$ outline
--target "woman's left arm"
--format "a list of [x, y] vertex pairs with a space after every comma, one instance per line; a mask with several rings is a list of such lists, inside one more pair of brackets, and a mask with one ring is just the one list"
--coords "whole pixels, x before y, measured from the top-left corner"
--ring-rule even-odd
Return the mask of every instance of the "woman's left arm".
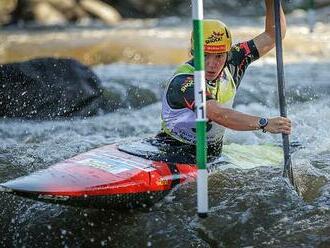
[[[261, 57], [270, 51], [275, 45], [275, 30], [274, 9], [274, 0], [265, 0], [266, 10], [265, 31], [253, 39], [254, 42], [259, 53], [260, 58]], [[282, 7], [281, 8], [280, 13], [281, 27], [281, 31], [282, 39], [284, 39], [286, 32], [286, 21], [284, 13]]]

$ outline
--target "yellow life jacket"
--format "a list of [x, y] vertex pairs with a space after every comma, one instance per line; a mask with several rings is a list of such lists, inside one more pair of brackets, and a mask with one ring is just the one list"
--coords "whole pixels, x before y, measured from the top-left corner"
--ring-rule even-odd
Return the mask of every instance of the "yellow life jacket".
[[[195, 144], [196, 140], [195, 123], [196, 115], [194, 111], [188, 108], [176, 109], [171, 108], [168, 103], [166, 97], [169, 86], [176, 76], [182, 75], [193, 76], [195, 68], [191, 65], [186, 63], [178, 67], [173, 77], [170, 79], [165, 92], [162, 103], [162, 111], [161, 115], [162, 121], [162, 131], [182, 142], [190, 144]], [[236, 85], [230, 72], [227, 67], [225, 67], [223, 73], [216, 81], [214, 85], [212, 85], [206, 82], [206, 90], [218, 103], [227, 108], [232, 108], [233, 103], [236, 92]], [[221, 142], [226, 128], [214, 122], [208, 122], [209, 127], [207, 131], [207, 136], [208, 144], [211, 144]]]

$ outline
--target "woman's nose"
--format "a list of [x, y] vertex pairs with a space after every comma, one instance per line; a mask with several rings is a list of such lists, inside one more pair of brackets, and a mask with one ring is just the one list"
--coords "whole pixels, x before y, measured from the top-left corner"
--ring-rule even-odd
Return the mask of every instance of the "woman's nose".
[[214, 58], [212, 57], [210, 57], [206, 59], [206, 62], [207, 66], [212, 67], [216, 67], [219, 62]]

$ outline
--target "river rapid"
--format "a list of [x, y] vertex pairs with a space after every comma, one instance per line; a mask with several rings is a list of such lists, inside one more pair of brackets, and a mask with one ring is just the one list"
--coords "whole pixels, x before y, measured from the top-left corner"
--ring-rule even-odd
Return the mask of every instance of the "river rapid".
[[[199, 219], [196, 215], [196, 186], [194, 182], [179, 187], [163, 200], [150, 207], [132, 210], [84, 209], [48, 204], [0, 193], [0, 247], [234, 247], [330, 247], [330, 134], [329, 130], [330, 108], [330, 73], [329, 47], [330, 25], [319, 23], [311, 37], [306, 26], [299, 25], [290, 27], [285, 43], [285, 74], [287, 87], [288, 113], [293, 122], [293, 132], [290, 138], [294, 144], [293, 165], [299, 195], [282, 176], [281, 136], [254, 132], [237, 132], [228, 130], [225, 141], [224, 158], [228, 163], [212, 173], [209, 177], [210, 214], [207, 219]], [[160, 128], [160, 114], [161, 104], [159, 102], [137, 110], [125, 109], [99, 116], [83, 119], [48, 121], [27, 121], [15, 119], [0, 119], [0, 181], [4, 182], [33, 172], [80, 153], [107, 144], [138, 139], [156, 134]], [[235, 109], [261, 116], [278, 116], [278, 103], [275, 58], [272, 54], [252, 64], [247, 71], [236, 98]], [[154, 90], [161, 100], [162, 88], [175, 69], [175, 64], [166, 65], [163, 60], [160, 64], [132, 64], [121, 62], [93, 66], [94, 71], [102, 80], [105, 87], [120, 87], [131, 84]], [[167, 46], [173, 47], [190, 34], [188, 28], [184, 28], [164, 34], [164, 41], [169, 37], [174, 40]], [[242, 35], [235, 39], [243, 39], [251, 33], [258, 33], [263, 27], [256, 21], [255, 28], [234, 26], [233, 31]], [[153, 34], [159, 34], [163, 27], [152, 27]], [[145, 50], [151, 49], [146, 45]]]

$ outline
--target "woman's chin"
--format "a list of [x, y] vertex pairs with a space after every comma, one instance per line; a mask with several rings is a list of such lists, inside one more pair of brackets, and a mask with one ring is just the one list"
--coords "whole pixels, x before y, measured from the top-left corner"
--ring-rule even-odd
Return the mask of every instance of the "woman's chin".
[[206, 74], [205, 79], [208, 81], [212, 81], [216, 79], [216, 76], [207, 76]]

